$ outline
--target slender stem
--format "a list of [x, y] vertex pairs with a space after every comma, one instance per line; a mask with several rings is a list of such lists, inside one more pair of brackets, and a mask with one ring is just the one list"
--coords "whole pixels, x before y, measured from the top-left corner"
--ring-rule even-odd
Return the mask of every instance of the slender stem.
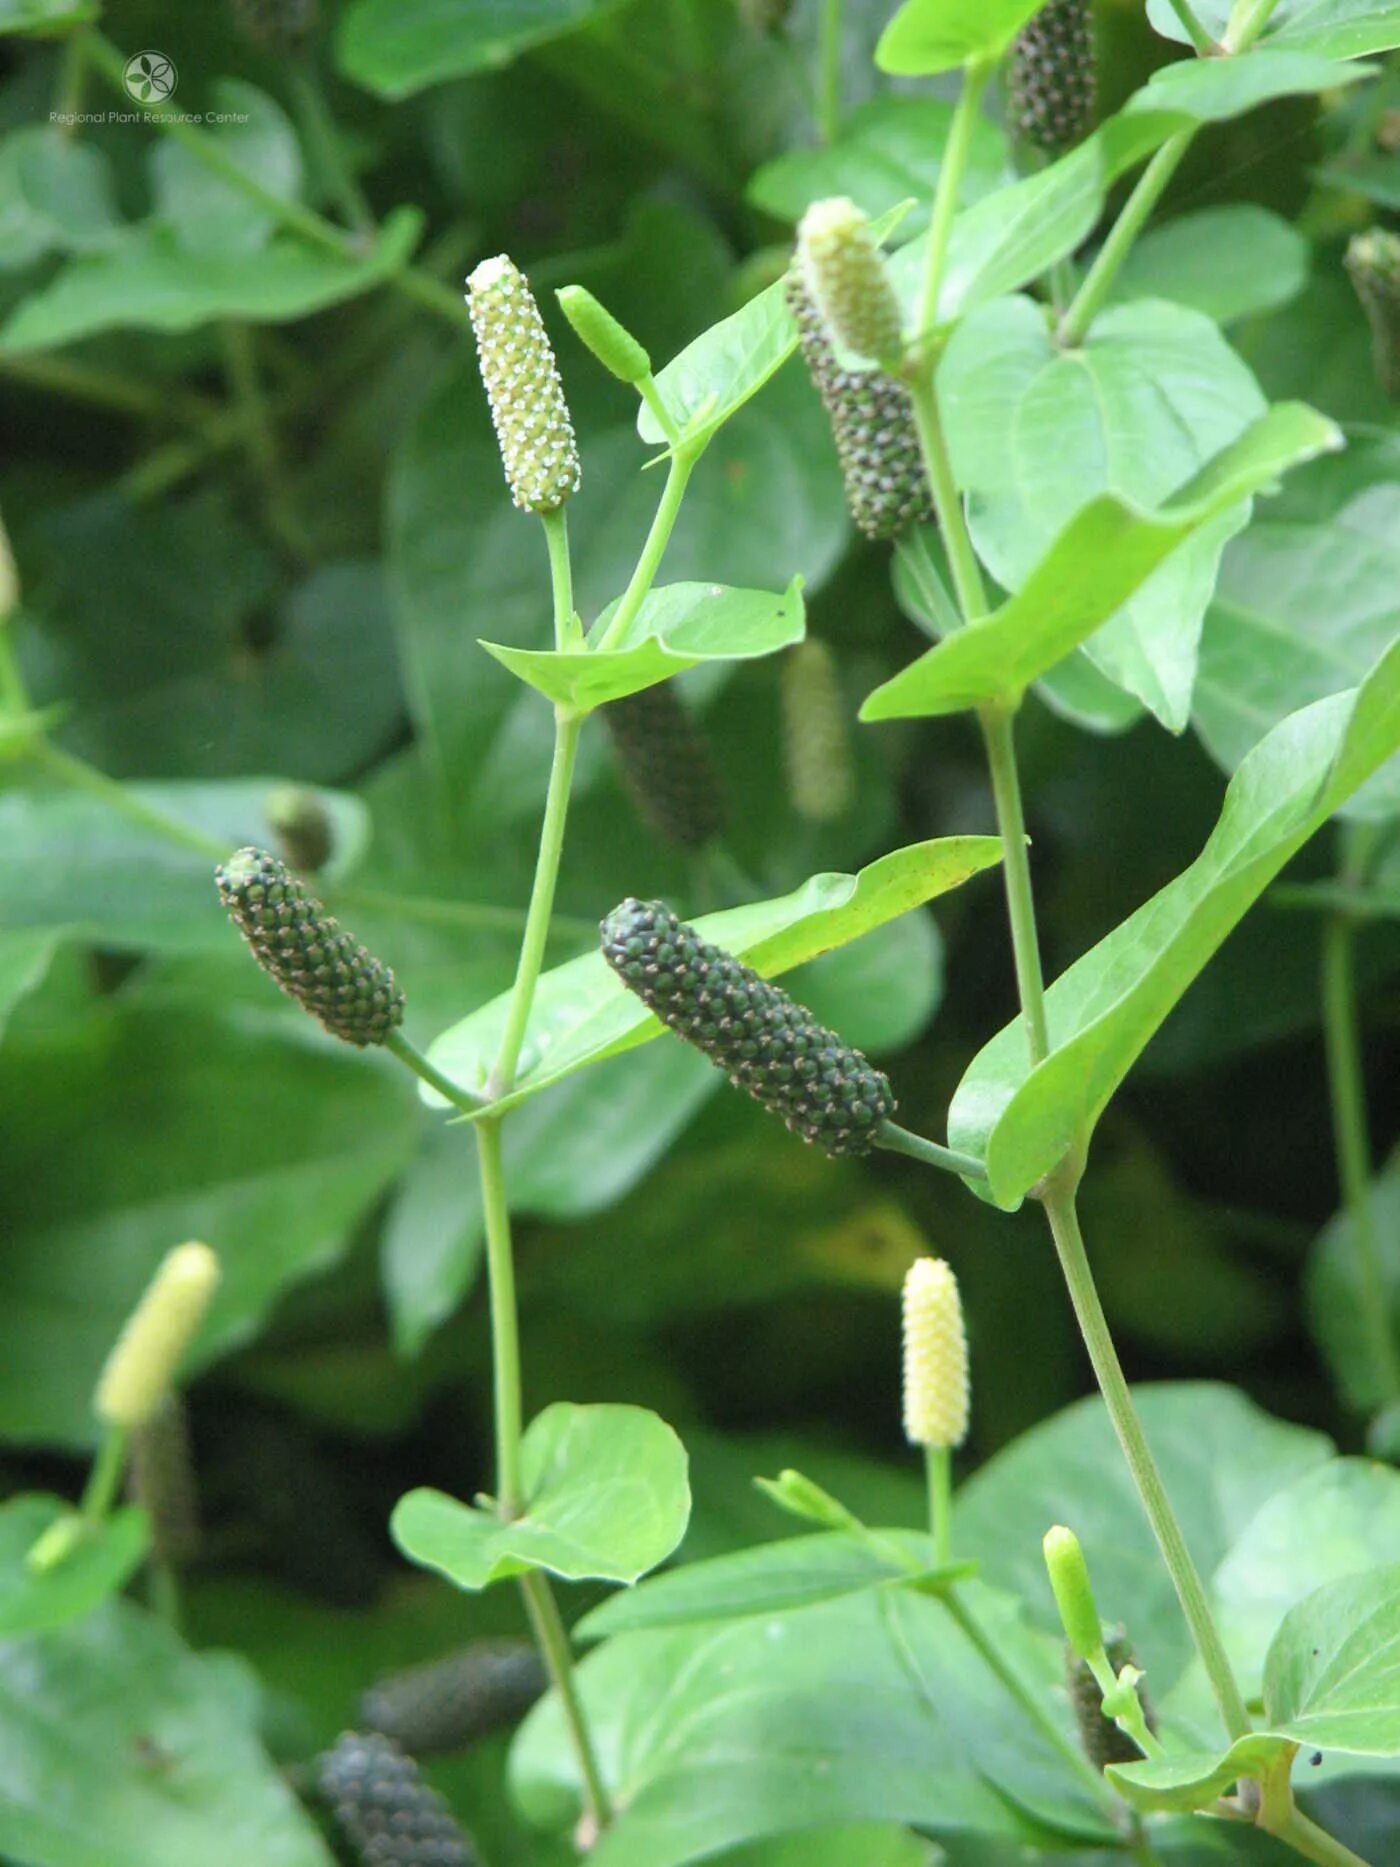
[[1215, 51], [1214, 43], [1194, 12], [1188, 0], [1168, 0], [1197, 54], [1202, 57]]
[[216, 416], [215, 405], [186, 392], [167, 392], [57, 353], [4, 355], [0, 360], [0, 373], [24, 386], [36, 388], [118, 413], [169, 425], [174, 418], [200, 424]]
[[891, 1152], [898, 1153], [971, 1179], [986, 1180], [985, 1164], [974, 1157], [944, 1146], [910, 1131], [891, 1121], [882, 1122], [874, 1137], [874, 1145]]
[[398, 1030], [393, 1030], [384, 1040], [384, 1048], [462, 1113], [475, 1114], [483, 1105], [481, 1099], [474, 1097], [441, 1072]]
[[149, 1600], [151, 1608], [177, 1635], [181, 1632], [183, 1616], [179, 1580], [175, 1567], [166, 1559], [153, 1556], [148, 1567]]
[[127, 1431], [119, 1427], [109, 1426], [91, 1468], [79, 1509], [85, 1523], [95, 1529], [106, 1521], [118, 1496], [125, 1470], [129, 1439]]
[[297, 557], [308, 556], [306, 533], [291, 507], [283, 473], [279, 446], [259, 368], [253, 331], [247, 323], [226, 320], [220, 328], [225, 366], [231, 396], [239, 414], [249, 463], [262, 481], [268, 516], [278, 540]]
[[[332, 883], [327, 886], [336, 906], [390, 912], [402, 919], [435, 925], [490, 932], [519, 933], [524, 925], [524, 910], [482, 903], [460, 902], [428, 896], [399, 895], [350, 885], [342, 886]], [[554, 915], [549, 928], [550, 937], [571, 940], [597, 938], [597, 921], [575, 916]]]
[[568, 1637], [546, 1577], [537, 1571], [522, 1578], [521, 1587], [534, 1631], [561, 1705], [581, 1769], [585, 1807], [595, 1827], [601, 1832], [611, 1819], [611, 1807], [588, 1726], [577, 1691]]
[[581, 625], [574, 609], [572, 590], [572, 570], [565, 507], [543, 516], [543, 522], [549, 554], [553, 600], [555, 646], [560, 652], [580, 648], [584, 645]]
[[695, 448], [683, 447], [671, 454], [666, 483], [640, 557], [612, 619], [597, 645], [599, 651], [611, 649], [623, 642], [654, 581], [677, 518], [690, 476], [699, 457]]
[[362, 233], [373, 235], [376, 230], [374, 217], [364, 194], [346, 160], [343, 143], [327, 101], [319, 73], [309, 58], [292, 58], [286, 68], [286, 79], [305, 142], [348, 223]]
[[1050, 1049], [1044, 989], [1024, 819], [1015, 750], [1013, 716], [986, 708], [980, 715], [992, 783], [998, 826], [1003, 848], [1003, 869], [1018, 988], [1032, 1066], [1043, 1061]]
[[653, 374], [648, 373], [635, 385], [641, 399], [653, 415], [669, 446], [674, 450], [679, 445], [680, 433], [661, 395]]
[[1195, 133], [1193, 127], [1179, 131], [1162, 144], [1142, 174], [1089, 269], [1059, 327], [1059, 341], [1066, 349], [1081, 344], [1108, 296], [1124, 261], [1187, 151]]
[[926, 1482], [930, 1531], [933, 1543], [933, 1560], [936, 1567], [946, 1567], [951, 1559], [951, 1456], [948, 1447], [928, 1445], [925, 1449]]
[[1075, 1312], [1107, 1409], [1208, 1676], [1230, 1739], [1236, 1739], [1250, 1730], [1250, 1722], [1195, 1565], [1174, 1514], [1139, 1419], [1111, 1337], [1086, 1254], [1076, 1210], [1073, 1179], [1062, 1169], [1046, 1186], [1044, 1205]]
[[61, 54], [58, 86], [54, 98], [54, 109], [60, 118], [60, 133], [66, 137], [74, 136], [78, 127], [74, 119], [81, 113], [86, 80], [85, 34], [80, 30], [71, 32]]
[[993, 69], [991, 62], [974, 60], [965, 67], [964, 79], [939, 170], [929, 230], [925, 273], [917, 320], [917, 336], [923, 338], [935, 325], [952, 227], [977, 121], [981, 99]]
[[493, 1098], [508, 1095], [514, 1084], [536, 986], [544, 958], [563, 843], [573, 771], [583, 718], [557, 710], [555, 744], [533, 885], [512, 996], [498, 1056], [490, 1078], [489, 1093]]
[[228, 853], [227, 846], [147, 803], [138, 795], [85, 761], [46, 741], [40, 741], [31, 748], [31, 756], [53, 774], [75, 788], [83, 790], [104, 802], [133, 822], [207, 859], [221, 862]]
[[1222, 43], [1226, 53], [1238, 53], [1244, 51], [1258, 38], [1278, 4], [1278, 0], [1236, 0]]
[[1322, 935], [1322, 1003], [1329, 1092], [1338, 1178], [1344, 1208], [1348, 1216], [1360, 1289], [1362, 1315], [1377, 1378], [1385, 1401], [1400, 1397], [1400, 1354], [1397, 1349], [1391, 1304], [1371, 1190], [1372, 1164], [1354, 968], [1356, 924], [1345, 912], [1329, 916]]
[[973, 549], [942, 428], [931, 370], [924, 368], [910, 387], [917, 434], [959, 606], [964, 620], [971, 623], [986, 615], [988, 606], [979, 566]]
[[1276, 1837], [1302, 1856], [1322, 1867], [1368, 1867], [1368, 1863], [1321, 1828], [1295, 1807], [1285, 1824], [1273, 1831]]
[[520, 1461], [522, 1410], [518, 1317], [510, 1221], [504, 1178], [500, 1118], [486, 1116], [475, 1125], [484, 1212], [492, 1331], [496, 1457], [496, 1493], [503, 1517], [517, 1516], [523, 1500]]
[[822, 0], [819, 31], [818, 129], [823, 143], [830, 144], [836, 141], [840, 131], [843, 22], [843, 0]]

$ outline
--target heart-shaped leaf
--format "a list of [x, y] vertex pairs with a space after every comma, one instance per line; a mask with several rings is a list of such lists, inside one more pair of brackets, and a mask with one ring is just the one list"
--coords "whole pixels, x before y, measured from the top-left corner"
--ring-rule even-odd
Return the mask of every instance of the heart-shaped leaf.
[[954, 69], [971, 61], [996, 59], [1007, 49], [1019, 31], [1038, 10], [1045, 0], [982, 0], [972, 8], [963, 0], [906, 0], [882, 34], [876, 50], [876, 63], [883, 71], [900, 76], [919, 76]]
[[[1391, 0], [1282, 0], [1270, 17], [1260, 46], [1243, 58], [1209, 61], [1243, 66], [1265, 52], [1286, 48], [1330, 59], [1354, 59], [1400, 47], [1400, 8]], [[1232, 11], [1233, 0], [1193, 0], [1194, 10], [1205, 29], [1218, 41], [1223, 37]], [[1171, 0], [1148, 0], [1148, 14], [1154, 27], [1161, 35], [1184, 43], [1187, 36]]]
[[521, 1454], [525, 1501], [521, 1514], [510, 1521], [427, 1488], [409, 1492], [395, 1508], [390, 1530], [408, 1559], [442, 1574], [462, 1589], [476, 1592], [503, 1578], [541, 1568], [568, 1580], [596, 1579], [630, 1584], [671, 1555], [685, 1533], [691, 1508], [686, 1453], [675, 1432], [654, 1414], [635, 1406], [555, 1404], [536, 1417], [524, 1435]]
[[1312, 94], [1337, 89], [1374, 75], [1376, 67], [1340, 62], [1336, 59], [1300, 49], [1259, 49], [1246, 56], [1185, 60], [1162, 67], [1124, 106], [1125, 115], [1171, 113], [1199, 122], [1228, 120], [1281, 97]]
[[543, 45], [620, 5], [623, 0], [454, 0], [444, 7], [441, 0], [359, 0], [344, 13], [338, 39], [338, 62], [346, 77], [379, 95], [397, 100], [454, 77], [501, 68], [534, 46]]
[[64, 1559], [41, 1573], [29, 1568], [27, 1557], [39, 1538], [56, 1522], [70, 1514], [71, 1507], [56, 1497], [30, 1494], [11, 1499], [0, 1508], [0, 1640], [49, 1630], [86, 1615], [104, 1600], [121, 1591], [142, 1562], [150, 1537], [145, 1512], [130, 1508], [120, 1510], [105, 1522], [85, 1527]]

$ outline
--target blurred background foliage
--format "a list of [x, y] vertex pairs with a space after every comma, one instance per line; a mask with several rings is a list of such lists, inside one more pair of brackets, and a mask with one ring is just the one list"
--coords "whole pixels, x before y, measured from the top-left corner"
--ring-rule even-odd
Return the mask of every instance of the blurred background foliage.
[[[209, 852], [272, 836], [268, 798], [286, 782], [320, 788], [333, 832], [320, 882], [334, 911], [399, 973], [420, 1045], [510, 982], [549, 753], [547, 711], [475, 645], [544, 639], [548, 578], [538, 531], [509, 508], [457, 292], [475, 259], [504, 249], [528, 271], [551, 325], [582, 444], [585, 483], [569, 514], [585, 621], [625, 583], [658, 489], [640, 465], [629, 392], [602, 375], [554, 313], [552, 287], [586, 283], [663, 359], [779, 273], [808, 198], [847, 190], [873, 212], [927, 192], [948, 109], [938, 85], [878, 85], [868, 57], [888, 0], [848, 0], [835, 143], [813, 116], [817, 5], [795, 0], [787, 32], [760, 32], [730, 0], [438, 7], [329, 3], [304, 56], [261, 50], [224, 6], [112, 0], [101, 26], [119, 56], [154, 46], [179, 68], [178, 105], [247, 118], [207, 129], [269, 197], [253, 203], [147, 124], [53, 125], [51, 110], [127, 108], [100, 68], [77, 75], [61, 36], [0, 37], [0, 499], [24, 590], [11, 637], [33, 706], [54, 709], [56, 757], [0, 764], [0, 1483], [70, 1488], [100, 1357], [162, 1250], [183, 1236], [215, 1242], [228, 1269], [192, 1410], [209, 1530], [188, 1603], [195, 1641], [234, 1645], [260, 1670], [297, 1742], [329, 1738], [377, 1670], [516, 1620], [513, 1596], [464, 1601], [402, 1569], [384, 1530], [391, 1503], [414, 1481], [470, 1496], [489, 1479], [489, 1375], [471, 1151], [383, 1058], [340, 1053], [248, 965], [217, 906]], [[676, 1046], [655, 1044], [532, 1101], [507, 1133], [519, 1233], [527, 1401], [618, 1399], [653, 1405], [682, 1432], [695, 1464], [694, 1556], [780, 1530], [748, 1477], [794, 1463], [890, 1521], [919, 1510], [898, 1428], [896, 1291], [912, 1255], [946, 1255], [966, 1291], [976, 1382], [969, 1467], [1090, 1385], [1053, 1258], [1034, 1218], [1005, 1219], [894, 1157], [835, 1164], [802, 1149]], [[1119, 290], [1175, 296], [1222, 319], [1268, 395], [1305, 397], [1344, 422], [1353, 452], [1305, 472], [1226, 558], [1190, 730], [1174, 738], [1106, 683], [1079, 696], [1092, 732], [1032, 700], [1023, 719], [1023, 772], [1052, 975], [1186, 865], [1212, 826], [1239, 731], [1211, 671], [1229, 663], [1242, 613], [1290, 627], [1297, 586], [1280, 553], [1400, 464], [1397, 416], [1375, 385], [1365, 324], [1339, 264], [1350, 231], [1400, 211], [1400, 85], [1392, 75], [1358, 93], [1283, 101], [1203, 132]], [[1130, 1374], [1236, 1381], [1274, 1412], [1360, 1446], [1367, 1392], [1333, 1166], [1318, 1000], [1320, 936], [1341, 854], [1331, 832], [1312, 844], [1176, 1010], [1103, 1125], [1083, 1200], [1105, 1298]], [[712, 738], [730, 809], [724, 870], [700, 869], [641, 823], [596, 723], [585, 738], [551, 957], [568, 958], [619, 896], [661, 894], [685, 912], [861, 865], [900, 842], [991, 827], [980, 745], [964, 720], [855, 729], [858, 701], [921, 645], [891, 588], [889, 552], [854, 535], [820, 406], [796, 363], [722, 433], [697, 472], [664, 574], [780, 589], [798, 572], [847, 698], [857, 781], [835, 821], [804, 821], [784, 775], [780, 663], [758, 662], [680, 684]], [[793, 977], [792, 989], [893, 1073], [907, 1124], [935, 1134], [969, 1054], [1007, 1018], [1014, 988], [998, 883], [990, 876]], [[1383, 867], [1364, 904], [1361, 969], [1376, 1159], [1396, 1137], [1400, 887]], [[1098, 20], [1105, 111], [1169, 55], [1134, 0], [1102, 0]], [[1385, 639], [1400, 615], [1397, 530], [1357, 524], [1346, 602]], [[493, 1862], [564, 1858], [495, 1822], [489, 1748], [458, 1782]], [[1382, 1244], [1400, 1312], [1400, 1170], [1382, 1180]], [[92, 10], [77, 0], [0, 0], [0, 29]], [[358, 244], [334, 253], [293, 223], [298, 213], [352, 217]], [[972, 164], [977, 187], [1005, 178], [1013, 158], [989, 123]], [[325, 158], [331, 121], [350, 173]]]

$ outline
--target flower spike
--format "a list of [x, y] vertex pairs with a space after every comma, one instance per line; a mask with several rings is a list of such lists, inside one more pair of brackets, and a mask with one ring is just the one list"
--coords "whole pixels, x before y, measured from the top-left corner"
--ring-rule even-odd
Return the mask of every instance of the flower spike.
[[480, 263], [468, 279], [467, 302], [476, 338], [480, 365], [510, 491], [516, 507], [542, 515], [555, 511], [579, 488], [580, 466], [574, 431], [552, 348], [529, 283], [507, 255], [499, 255]]

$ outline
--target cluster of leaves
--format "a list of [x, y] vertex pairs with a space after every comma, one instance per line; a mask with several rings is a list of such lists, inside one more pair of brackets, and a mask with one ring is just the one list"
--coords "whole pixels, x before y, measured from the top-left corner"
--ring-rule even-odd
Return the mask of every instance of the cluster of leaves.
[[[622, 1819], [595, 1853], [603, 1867], [920, 1867], [932, 1837], [958, 1867], [1120, 1849], [1122, 1807], [1197, 1808], [1262, 1759], [1303, 1747], [1338, 1833], [1381, 1860], [1400, 1826], [1400, 1704], [1384, 1661], [1399, 1610], [1400, 1479], [1212, 1384], [1149, 1388], [1143, 1415], [1260, 1724], [1247, 1755], [1223, 1746], [1168, 1586], [1096, 1402], [1014, 1435], [1080, 1390], [1051, 1263], [1000, 1215], [900, 1167], [812, 1159], [731, 1098], [608, 972], [592, 927], [622, 895], [664, 895], [765, 975], [787, 970], [816, 1015], [883, 1061], [933, 1029], [898, 1065], [902, 1113], [935, 1129], [968, 1055], [1007, 1015], [1005, 940], [988, 839], [977, 750], [956, 724], [853, 729], [1029, 701], [1022, 737], [1053, 972], [1051, 1057], [1030, 1069], [1019, 1024], [986, 1043], [952, 1095], [949, 1139], [986, 1162], [989, 1202], [1014, 1209], [1152, 1049], [1100, 1133], [1084, 1202], [1110, 1309], [1147, 1373], [1189, 1362], [1346, 1434], [1398, 1397], [1357, 1232], [1373, 1230], [1388, 1304], [1400, 1318], [1396, 1172], [1325, 1228], [1307, 1262], [1307, 1310], [1332, 1381], [1301, 1376], [1296, 1274], [1334, 1200], [1316, 1031], [1318, 916], [1374, 923], [1360, 974], [1384, 983], [1394, 965], [1400, 442], [1340, 255], [1353, 226], [1400, 209], [1394, 78], [1371, 62], [1400, 43], [1395, 0], [1284, 0], [1246, 58], [1178, 59], [1173, 7], [1100, 9], [1102, 122], [1077, 148], [1027, 173], [990, 117], [976, 124], [939, 300], [939, 395], [974, 546], [1004, 595], [977, 629], [956, 629], [935, 528], [860, 546], [782, 283], [793, 225], [814, 197], [846, 194], [889, 227], [897, 290], [912, 305], [951, 107], [925, 85], [889, 90], [867, 68], [891, 6], [848, 0], [841, 116], [815, 135], [806, 74], [827, 9], [801, 0], [773, 33], [725, 0], [352, 0], [291, 56], [155, 1], [114, 9], [106, 39], [87, 0], [0, 0], [0, 403], [27, 440], [0, 472], [23, 593], [0, 671], [0, 1442], [0, 1855], [24, 1867], [325, 1867], [327, 1846], [270, 1759], [302, 1763], [330, 1742], [375, 1674], [460, 1639], [461, 1597], [401, 1567], [382, 1530], [408, 1478], [393, 1536], [417, 1561], [470, 1591], [476, 1629], [515, 1625], [495, 1580], [540, 1568], [571, 1582], [632, 1584], [685, 1543], [681, 1568], [593, 1607], [581, 1687]], [[555, 706], [589, 712], [673, 678], [712, 737], [734, 808], [718, 853], [671, 848], [638, 818], [596, 722], [583, 740], [552, 939], [504, 1134], [526, 1312], [525, 1516], [454, 1502], [489, 1485], [489, 1370], [476, 1287], [485, 1215], [468, 1148], [386, 1063], [324, 1043], [244, 962], [217, 905], [211, 865], [243, 843], [280, 847], [403, 983], [408, 1034], [472, 1091], [490, 1076], [519, 942]], [[187, 1587], [187, 1640], [121, 1593], [147, 1555], [148, 1521], [127, 1509], [47, 1576], [24, 1559], [59, 1513], [52, 1456], [89, 1447], [93, 1376], [154, 1263], [182, 1236], [215, 1242], [226, 1276], [201, 1348], [194, 1439], [209, 1493], [208, 1553]], [[956, 1261], [970, 1293], [979, 1469], [958, 1496], [959, 1597], [1061, 1733], [1029, 1725], [955, 1615], [922, 1535], [826, 1526], [794, 1539], [746, 1481], [795, 1459], [878, 1524], [918, 1521], [914, 1478], [889, 1464], [898, 1413], [892, 1290], [929, 1238]], [[527, 267], [553, 325], [585, 468], [568, 516], [588, 656], [548, 652], [544, 547], [508, 505], [456, 280], [501, 246]], [[1129, 1619], [1173, 1752], [1097, 1783], [1075, 1763], [1039, 1536], [1052, 1520], [1075, 1523], [1109, 1612]], [[579, 1788], [556, 1702], [519, 1737], [440, 1768], [494, 1867], [566, 1861]], [[1198, 148], [1080, 346], [1057, 345], [1039, 294], [1090, 243], [1121, 178], [1187, 130]], [[835, 811], [814, 820], [791, 787], [781, 669], [807, 628], [835, 647], [853, 768]], [[925, 74], [1003, 52], [1033, 9], [1022, 0], [911, 0], [887, 38], [884, 64]], [[550, 314], [549, 284], [592, 286], [665, 364], [642, 417]], [[642, 444], [698, 456], [658, 587], [602, 650], [656, 499]], [[1268, 1841], [1164, 1816], [1151, 1845], [1173, 1867], [1287, 1858]], [[149, 116], [122, 76], [140, 44], [174, 62], [179, 92]], [[1309, 849], [1285, 896], [1275, 878], [1338, 810], [1363, 861]], [[311, 862], [287, 841], [289, 782], [325, 845]], [[936, 640], [911, 666], [909, 621]]]

